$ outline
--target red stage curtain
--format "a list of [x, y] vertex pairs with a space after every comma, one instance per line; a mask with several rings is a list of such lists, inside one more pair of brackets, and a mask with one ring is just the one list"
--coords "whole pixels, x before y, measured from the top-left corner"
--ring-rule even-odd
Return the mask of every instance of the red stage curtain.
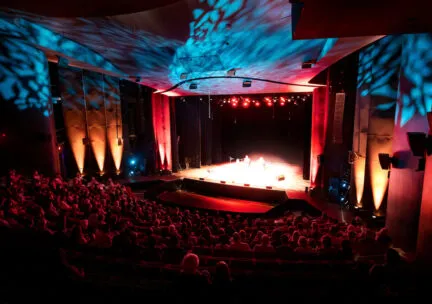
[[172, 170], [171, 142], [170, 114], [169, 97], [161, 94], [152, 94], [152, 109], [153, 127], [155, 135], [156, 151], [156, 168], [162, 170]]
[[318, 158], [319, 156], [324, 154], [324, 151], [326, 139], [327, 126], [328, 114], [328, 92], [327, 87], [320, 87], [314, 89], [313, 93], [312, 112], [311, 144], [311, 154], [310, 175], [311, 187], [319, 187], [323, 184], [319, 181], [320, 177], [319, 178], [320, 164]]

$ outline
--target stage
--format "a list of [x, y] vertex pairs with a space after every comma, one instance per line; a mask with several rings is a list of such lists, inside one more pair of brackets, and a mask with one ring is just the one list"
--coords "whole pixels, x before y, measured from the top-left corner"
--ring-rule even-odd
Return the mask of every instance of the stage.
[[270, 162], [261, 157], [256, 159], [250, 159], [246, 156], [245, 158], [222, 164], [209, 166], [204, 166], [200, 168], [183, 170], [175, 175], [181, 178], [204, 181], [242, 187], [290, 191], [305, 191], [305, 188], [309, 186], [309, 181], [303, 179], [302, 167], [282, 162]]

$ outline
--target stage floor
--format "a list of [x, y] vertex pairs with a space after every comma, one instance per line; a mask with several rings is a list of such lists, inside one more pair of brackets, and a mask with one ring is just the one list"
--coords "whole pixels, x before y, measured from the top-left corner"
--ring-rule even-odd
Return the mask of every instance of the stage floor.
[[[234, 162], [217, 165], [205, 166], [196, 169], [194, 168], [180, 171], [174, 175], [182, 178], [186, 178], [198, 180], [201, 179], [211, 182], [219, 183], [223, 181], [228, 185], [240, 186], [242, 187], [246, 184], [253, 188], [259, 188], [263, 189], [270, 186], [273, 189], [289, 191], [304, 191], [309, 184], [309, 181], [303, 179], [302, 168], [286, 163], [270, 163], [262, 164], [257, 161], [248, 163], [242, 162]], [[279, 177], [283, 177], [283, 180], [279, 180]]]

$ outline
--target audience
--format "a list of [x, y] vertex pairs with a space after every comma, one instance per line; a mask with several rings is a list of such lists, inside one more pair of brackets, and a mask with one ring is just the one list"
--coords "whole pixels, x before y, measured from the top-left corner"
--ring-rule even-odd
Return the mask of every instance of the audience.
[[[177, 285], [182, 292], [202, 287], [203, 291], [211, 280], [208, 272], [200, 272], [199, 267], [200, 258], [192, 251], [201, 249], [210, 254], [214, 250], [222, 250], [229, 253], [240, 252], [253, 254], [257, 259], [265, 255], [285, 259], [298, 258], [314, 255], [323, 260], [341, 259], [352, 260], [355, 254], [354, 246], [366, 240], [390, 247], [391, 240], [386, 229], [381, 229], [374, 238], [373, 231], [365, 226], [361, 219], [356, 217], [349, 226], [339, 223], [323, 213], [320, 217], [316, 217], [288, 212], [277, 218], [264, 219], [219, 212], [211, 213], [166, 206], [150, 200], [138, 200], [128, 188], [109, 179], [106, 183], [102, 183], [93, 178], [87, 183], [80, 175], [69, 181], [64, 180], [59, 176], [48, 178], [35, 171], [32, 178], [27, 179], [12, 170], [8, 176], [6, 188], [2, 190], [0, 205], [0, 227], [5, 231], [18, 229], [40, 233], [61, 240], [64, 247], [77, 249], [98, 248], [117, 254], [176, 264], [181, 263], [182, 271]], [[398, 257], [390, 248], [387, 254], [387, 263], [370, 271], [372, 276], [394, 286], [393, 274], [401, 269]], [[231, 277], [229, 265], [222, 261], [217, 263], [212, 281], [215, 290], [225, 290], [231, 286]], [[64, 264], [79, 277], [85, 276], [83, 271], [70, 265], [65, 260]]]

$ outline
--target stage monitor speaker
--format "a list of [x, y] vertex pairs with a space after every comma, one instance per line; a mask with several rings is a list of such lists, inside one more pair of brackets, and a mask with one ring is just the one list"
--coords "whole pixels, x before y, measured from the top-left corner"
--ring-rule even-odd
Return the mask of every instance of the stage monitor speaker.
[[422, 157], [424, 155], [426, 147], [427, 138], [425, 133], [417, 132], [407, 132], [407, 135], [410, 148], [414, 156]]

